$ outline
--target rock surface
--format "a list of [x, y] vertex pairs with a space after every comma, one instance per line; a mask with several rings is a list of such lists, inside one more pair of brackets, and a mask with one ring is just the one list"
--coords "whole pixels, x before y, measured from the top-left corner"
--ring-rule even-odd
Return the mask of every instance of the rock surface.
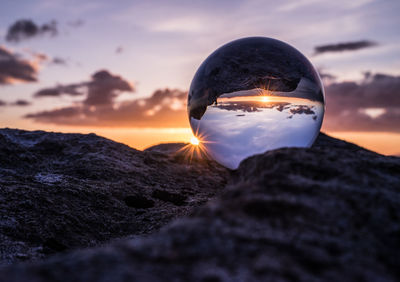
[[[321, 134], [312, 149], [289, 148], [277, 150], [251, 157], [242, 162], [238, 170], [232, 172], [225, 190], [200, 208], [147, 236], [118, 241], [106, 246], [74, 251], [53, 256], [41, 261], [11, 265], [0, 271], [0, 280], [9, 281], [246, 281], [396, 281], [400, 274], [400, 164], [400, 158], [383, 156], [348, 143]], [[76, 142], [90, 138], [96, 138], [112, 146], [124, 146], [98, 137], [75, 135]], [[113, 164], [118, 153], [109, 149], [101, 152]], [[221, 182], [209, 182], [209, 191], [220, 190], [225, 177], [220, 176]], [[213, 165], [208, 173], [227, 175], [226, 171]], [[173, 157], [172, 150], [169, 156], [158, 153], [157, 157], [168, 161]], [[27, 232], [45, 227], [32, 225], [26, 228]], [[108, 185], [98, 185], [90, 189], [110, 189]], [[191, 168], [171, 161], [170, 166], [183, 166], [190, 172]], [[205, 177], [198, 163], [194, 163], [198, 173]], [[61, 227], [59, 232], [73, 228], [67, 224]], [[131, 151], [133, 156], [141, 156], [141, 152]], [[175, 190], [188, 189], [186, 183]], [[42, 220], [50, 220], [51, 216], [42, 215]], [[93, 213], [103, 211], [103, 216], [107, 211], [97, 208]], [[82, 163], [82, 169], [89, 169], [86, 163]], [[12, 198], [14, 206], [21, 201]], [[179, 183], [176, 179], [175, 173], [170, 180]], [[165, 173], [159, 170], [153, 172], [157, 175]], [[7, 154], [2, 154], [1, 160], [6, 160]], [[31, 207], [20, 207], [27, 212]], [[78, 144], [71, 144], [71, 149], [76, 148]], [[34, 199], [35, 195], [32, 191], [29, 197]], [[146, 206], [148, 201], [138, 201]], [[157, 196], [150, 199], [157, 203]], [[94, 209], [99, 203], [91, 203]], [[211, 198], [216, 193], [209, 192]], [[59, 199], [53, 201], [59, 204]]]
[[40, 258], [53, 253], [78, 248], [98, 245], [121, 237], [141, 235], [156, 231], [174, 218], [185, 215], [194, 207], [204, 203], [222, 189], [227, 181], [228, 171], [214, 162], [195, 159], [189, 164], [183, 155], [168, 155], [157, 152], [143, 152], [95, 135], [49, 133], [41, 131], [30, 132], [20, 130], [0, 129], [0, 264], [7, 264], [17, 261]]
[[189, 144], [179, 143], [164, 143], [162, 144], [156, 145], [146, 148], [145, 151], [158, 152], [164, 153], [168, 154], [175, 153], [181, 150], [186, 146]]

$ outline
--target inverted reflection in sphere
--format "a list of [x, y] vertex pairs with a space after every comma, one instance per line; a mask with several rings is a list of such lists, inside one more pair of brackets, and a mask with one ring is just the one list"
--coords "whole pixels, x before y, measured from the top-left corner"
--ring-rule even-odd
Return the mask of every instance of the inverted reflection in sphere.
[[260, 37], [252, 37], [233, 41], [221, 47], [212, 53], [200, 66], [193, 79], [190, 87], [188, 99], [188, 111], [190, 124], [194, 134], [208, 155], [226, 167], [236, 169], [242, 160], [252, 155], [283, 147], [308, 147], [312, 145], [319, 132], [322, 123], [324, 112], [324, 93], [322, 84], [318, 74], [310, 62], [299, 51], [287, 44], [275, 39]]

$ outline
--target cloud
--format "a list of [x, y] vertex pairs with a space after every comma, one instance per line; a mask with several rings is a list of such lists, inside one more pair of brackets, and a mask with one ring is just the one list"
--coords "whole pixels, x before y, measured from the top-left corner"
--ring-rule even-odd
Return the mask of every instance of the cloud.
[[323, 129], [329, 131], [375, 131], [400, 132], [400, 76], [395, 76], [383, 74], [374, 74], [366, 73], [363, 81], [359, 83], [353, 81], [333, 83], [326, 87], [326, 112], [324, 120]]
[[124, 52], [124, 48], [122, 46], [118, 46], [115, 51], [116, 54], [120, 54]]
[[11, 105], [16, 106], [27, 106], [31, 105], [31, 102], [30, 102], [26, 100], [20, 99], [18, 100], [14, 101], [16, 102], [11, 103]]
[[34, 94], [34, 97], [54, 97], [64, 95], [77, 96], [84, 95], [84, 89], [81, 89], [86, 86], [86, 83], [81, 83], [79, 84], [59, 85], [55, 87], [51, 88], [45, 88], [38, 91]]
[[89, 81], [65, 85], [58, 85], [55, 87], [42, 89], [34, 93], [34, 97], [45, 97], [51, 96], [55, 97], [63, 95], [76, 96], [81, 96], [86, 95], [86, 99], [82, 103], [89, 106], [104, 105], [111, 105], [116, 97], [123, 91], [132, 92], [136, 89], [131, 84], [119, 76], [113, 75], [105, 70], [100, 70], [92, 75], [91, 80]]
[[[105, 95], [107, 103], [88, 103], [89, 92], [97, 93], [102, 96], [101, 91], [90, 90], [88, 84], [93, 83], [99, 86], [96, 81], [100, 77], [114, 77], [115, 87], [123, 90], [123, 84], [115, 75], [92, 75], [92, 81], [56, 87], [52, 90], [57, 90], [55, 96], [76, 94], [65, 93], [70, 91], [69, 86], [82, 96], [82, 102], [66, 107], [28, 114], [24, 116], [37, 122], [81, 126], [146, 127], [188, 127], [186, 107], [187, 92], [175, 89], [164, 89], [155, 91], [150, 97], [121, 102], [116, 102], [112, 95]], [[384, 74], [374, 74], [366, 73], [364, 79], [360, 82], [352, 81], [331, 83], [326, 88], [326, 110], [323, 127], [327, 131], [375, 131], [400, 132], [400, 76], [395, 76]], [[313, 114], [313, 110], [306, 108], [294, 108], [292, 113]], [[281, 105], [277, 110], [283, 110], [286, 105]], [[116, 88], [110, 86], [108, 90]]]
[[39, 63], [41, 63], [45, 62], [49, 60], [49, 58], [46, 54], [42, 53], [36, 53], [32, 52], [32, 55], [35, 60]]
[[44, 24], [40, 26], [35, 23], [31, 20], [27, 19], [22, 19], [17, 21], [9, 27], [6, 36], [6, 40], [10, 42], [19, 42], [19, 41], [47, 34], [51, 36], [54, 36], [58, 34], [57, 25], [56, 21], [52, 21]]
[[240, 103], [234, 102], [227, 102], [219, 103], [213, 107], [217, 107], [218, 109], [230, 111], [254, 112], [258, 112], [263, 111], [260, 109], [275, 109], [281, 112], [285, 110], [290, 108], [292, 104], [287, 102], [270, 102], [266, 103], [261, 101], [250, 101], [246, 102], [244, 101]]
[[9, 84], [15, 81], [29, 82], [33, 82], [37, 81], [37, 75], [38, 71], [37, 66], [33, 63], [26, 60], [21, 59], [17, 54], [13, 53], [4, 47], [0, 46], [0, 84]]
[[111, 75], [107, 70], [101, 70], [92, 75], [92, 81], [87, 83], [88, 89], [88, 94], [85, 101], [83, 103], [86, 105], [94, 105], [92, 106], [101, 105], [108, 105], [112, 104], [114, 99], [119, 95], [119, 92], [124, 91], [133, 92], [134, 88], [126, 81], [119, 76]]
[[293, 114], [302, 114], [311, 115], [315, 115], [315, 113], [312, 109], [312, 107], [305, 105], [299, 105], [295, 107], [290, 109], [290, 113]]
[[19, 99], [14, 102], [10, 103], [6, 103], [5, 101], [0, 100], [0, 106], [27, 106], [31, 105], [31, 102], [25, 100]]
[[54, 57], [51, 61], [51, 63], [58, 65], [66, 65], [67, 63], [65, 59], [58, 57]]
[[25, 118], [33, 119], [38, 122], [68, 125], [93, 126], [107, 126], [130, 127], [153, 127], [157, 128], [164, 127], [185, 127], [188, 125], [186, 107], [187, 91], [165, 89], [155, 91], [151, 97], [126, 101], [119, 103], [113, 102], [110, 104], [103, 104], [94, 106], [84, 100], [80, 104], [62, 108], [25, 115]]
[[371, 47], [378, 45], [377, 43], [372, 41], [366, 40], [360, 40], [362, 41], [347, 42], [343, 43], [331, 44], [323, 45], [314, 47], [315, 52], [314, 55], [318, 55], [324, 53], [333, 52], [354, 51]]
[[[46, 123], [65, 124], [75, 124], [73, 123], [68, 123], [68, 119], [73, 118], [77, 118], [80, 114], [80, 108], [75, 106], [70, 106], [72, 107], [66, 107], [58, 109], [48, 111], [44, 111], [34, 114], [28, 114], [24, 117], [28, 118], [32, 118], [36, 120], [37, 121], [41, 121]], [[52, 121], [53, 117], [55, 119]]]
[[67, 60], [58, 56], [52, 57], [46, 54], [39, 52], [37, 52], [27, 48], [26, 48], [22, 50], [31, 57], [33, 61], [40, 65], [46, 63], [52, 65], [65, 65], [67, 64]]

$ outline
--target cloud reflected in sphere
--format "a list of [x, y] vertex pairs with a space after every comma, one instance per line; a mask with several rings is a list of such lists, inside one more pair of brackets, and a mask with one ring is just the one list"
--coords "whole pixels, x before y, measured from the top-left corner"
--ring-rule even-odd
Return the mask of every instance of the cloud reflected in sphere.
[[206, 154], [228, 168], [236, 169], [242, 160], [252, 155], [283, 147], [308, 147], [312, 145], [319, 132], [324, 114], [324, 91], [320, 77], [308, 59], [297, 50], [284, 42], [270, 38], [258, 37], [252, 37], [233, 41], [221, 47], [212, 53], [201, 65], [193, 78], [188, 95], [188, 112], [190, 124], [194, 134], [199, 141]]

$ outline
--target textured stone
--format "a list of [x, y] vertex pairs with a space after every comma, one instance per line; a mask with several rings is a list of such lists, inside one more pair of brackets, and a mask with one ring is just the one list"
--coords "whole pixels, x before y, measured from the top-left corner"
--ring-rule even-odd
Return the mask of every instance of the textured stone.
[[[84, 247], [99, 245], [114, 239], [151, 233], [163, 226], [174, 218], [185, 215], [194, 207], [202, 204], [221, 190], [226, 184], [228, 171], [214, 162], [194, 159], [189, 163], [182, 158], [174, 154], [167, 155], [159, 152], [143, 152], [95, 135], [49, 133], [41, 131], [30, 132], [20, 130], [0, 129], [0, 264], [44, 257], [49, 254]], [[157, 196], [157, 191], [169, 190], [177, 195], [165, 199]]]
[[[307, 149], [294, 148], [277, 150], [243, 160], [238, 170], [232, 172], [226, 188], [202, 207], [194, 208], [190, 214], [180, 218], [146, 237], [122, 240], [100, 247], [74, 251], [50, 257], [42, 261], [12, 265], [0, 271], [0, 276], [5, 281], [229, 281], [396, 281], [400, 275], [400, 219], [400, 158], [383, 156], [348, 143], [321, 134], [313, 148]], [[156, 189], [173, 192], [173, 186]], [[198, 175], [208, 176], [198, 166]], [[171, 178], [181, 178], [182, 174], [172, 174]], [[216, 174], [223, 172], [214, 167]], [[178, 206], [162, 201], [166, 205]]]

